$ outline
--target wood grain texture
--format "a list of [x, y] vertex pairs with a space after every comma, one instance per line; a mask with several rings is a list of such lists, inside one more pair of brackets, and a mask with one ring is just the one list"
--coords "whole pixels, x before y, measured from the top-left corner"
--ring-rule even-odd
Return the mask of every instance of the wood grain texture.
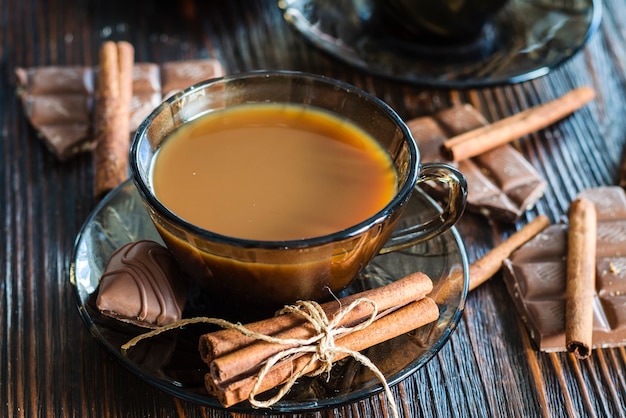
[[[150, 0], [0, 0], [3, 19], [0, 24], [0, 221], [2, 225], [0, 257], [0, 417], [64, 416], [77, 417], [230, 417], [228, 413], [201, 407], [173, 398], [134, 376], [98, 345], [80, 319], [68, 281], [68, 268], [75, 236], [95, 203], [93, 196], [93, 160], [86, 154], [60, 165], [37, 138], [21, 111], [12, 75], [15, 66], [96, 64], [98, 48], [104, 40], [129, 40], [136, 48], [136, 62], [210, 57], [220, 59], [229, 73], [258, 69], [291, 69], [323, 74], [352, 83], [384, 99], [406, 119], [435, 112], [460, 101], [472, 104], [493, 121], [555, 98], [577, 86], [590, 85], [597, 91], [597, 99], [565, 120], [512, 142], [551, 183], [537, 207], [516, 225], [493, 224], [476, 215], [465, 214], [458, 227], [466, 243], [470, 260], [475, 260], [538, 213], [558, 222], [580, 189], [615, 183], [626, 140], [626, 22], [622, 19], [626, 6], [623, 0], [605, 0], [602, 27], [574, 58], [541, 79], [516, 85], [461, 91], [427, 89], [373, 77], [358, 71], [313, 48], [286, 25], [274, 0], [254, 0], [165, 2]], [[498, 275], [469, 295], [464, 316], [446, 346], [422, 369], [393, 388], [403, 417], [498, 417], [626, 416], [626, 348], [596, 350], [584, 363], [567, 354], [546, 354], [535, 351]], [[380, 395], [340, 408], [295, 416], [361, 418], [391, 415], [384, 397]]]

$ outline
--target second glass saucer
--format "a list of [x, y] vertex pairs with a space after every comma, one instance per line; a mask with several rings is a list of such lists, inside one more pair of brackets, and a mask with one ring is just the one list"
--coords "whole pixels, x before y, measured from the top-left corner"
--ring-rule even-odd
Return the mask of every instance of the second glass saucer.
[[278, 4], [287, 22], [313, 44], [341, 60], [370, 73], [406, 82], [434, 87], [468, 88], [517, 83], [543, 76], [573, 56], [580, 50], [599, 26], [601, 18], [601, 0], [554, 1], [534, 0], [512, 0], [486, 25], [478, 38], [461, 45], [436, 45], [398, 36], [381, 23], [380, 13], [374, 0], [279, 0]]

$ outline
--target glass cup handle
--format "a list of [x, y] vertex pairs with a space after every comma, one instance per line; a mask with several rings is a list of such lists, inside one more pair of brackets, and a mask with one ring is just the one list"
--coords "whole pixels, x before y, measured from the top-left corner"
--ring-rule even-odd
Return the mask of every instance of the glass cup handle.
[[445, 163], [424, 163], [422, 167], [420, 174], [415, 186], [427, 181], [434, 181], [442, 183], [448, 188], [448, 198], [442, 212], [419, 224], [411, 226], [395, 232], [380, 251], [381, 254], [399, 250], [428, 240], [444, 232], [454, 225], [464, 211], [467, 198], [467, 183], [463, 174], [454, 167]]

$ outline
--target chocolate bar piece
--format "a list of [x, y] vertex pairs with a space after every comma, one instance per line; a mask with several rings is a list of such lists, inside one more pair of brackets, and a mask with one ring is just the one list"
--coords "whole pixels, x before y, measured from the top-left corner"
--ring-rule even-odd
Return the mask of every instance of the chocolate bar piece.
[[36, 67], [27, 69], [17, 68], [16, 73], [20, 87], [24, 90], [23, 93], [30, 95], [55, 95], [68, 94], [91, 95], [94, 93], [94, 78], [93, 71], [90, 67], [76, 66], [50, 66], [48, 67]]
[[33, 126], [45, 140], [46, 147], [61, 160], [65, 160], [73, 155], [93, 149], [93, 143], [83, 141], [92, 134], [92, 125], [91, 116], [94, 104], [94, 76], [91, 68], [74, 66], [76, 67], [49, 67], [25, 69], [19, 68], [15, 70], [18, 84], [18, 94], [21, 98], [25, 114]]
[[[25, 115], [49, 149], [59, 160], [64, 161], [82, 152], [94, 150], [95, 146], [94, 128], [95, 102], [95, 85], [97, 81], [97, 68], [74, 66], [52, 66], [48, 67], [17, 68], [15, 71], [18, 95], [21, 99]], [[224, 75], [221, 63], [216, 60], [189, 60], [164, 63], [160, 65], [153, 63], [135, 63], [133, 70], [133, 95], [131, 103], [130, 126], [129, 136], [135, 131], [146, 116], [166, 98], [177, 92], [202, 80]]]
[[156, 242], [145, 240], [129, 243], [119, 248], [112, 254], [105, 270], [100, 280], [96, 306], [101, 313], [119, 320], [143, 327], [152, 328], [171, 324], [181, 319], [183, 309], [186, 301], [187, 283], [185, 278], [178, 268], [172, 256], [166, 248]]
[[[540, 351], [566, 351], [565, 342], [565, 307], [568, 227], [564, 223], [550, 226], [517, 250], [504, 263], [503, 276], [508, 290], [532, 340]], [[595, 203], [597, 212], [596, 289], [593, 306], [594, 310], [593, 343], [594, 348], [626, 345], [626, 258], [626, 194], [622, 188], [615, 186], [587, 189], [579, 195]]]
[[[465, 175], [468, 185], [467, 211], [480, 213], [497, 220], [514, 223], [526, 210], [532, 208], [545, 191], [547, 183], [529, 162], [511, 145], [505, 144], [473, 158], [456, 163], [457, 168]], [[443, 161], [439, 151], [442, 144], [449, 138], [487, 124], [486, 118], [470, 105], [458, 105], [431, 116], [417, 118], [406, 122], [421, 150], [423, 162], [436, 161]]]

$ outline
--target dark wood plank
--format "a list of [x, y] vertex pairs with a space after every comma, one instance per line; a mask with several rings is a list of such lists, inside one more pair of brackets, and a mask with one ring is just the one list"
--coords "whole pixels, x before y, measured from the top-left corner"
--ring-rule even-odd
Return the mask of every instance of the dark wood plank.
[[[311, 46], [286, 25], [274, 1], [253, 0], [168, 2], [157, 0], [0, 0], [0, 132], [0, 217], [3, 226], [0, 241], [0, 416], [43, 416], [140, 417], [147, 416], [226, 417], [231, 415], [170, 397], [127, 371], [92, 338], [78, 315], [68, 280], [68, 270], [74, 238], [94, 205], [91, 157], [86, 154], [61, 165], [44, 147], [26, 121], [15, 92], [13, 70], [16, 66], [96, 64], [99, 45], [107, 39], [132, 41], [139, 61], [161, 61], [204, 57], [219, 58], [230, 73], [259, 69], [293, 69], [323, 74], [352, 83], [384, 99], [406, 119], [434, 112], [459, 101], [473, 104], [492, 121], [556, 97], [581, 84], [595, 87], [598, 99], [565, 120], [513, 143], [551, 183], [540, 203], [515, 225], [500, 225], [474, 215], [466, 215], [458, 225], [472, 261], [478, 258], [526, 221], [541, 213], [556, 222], [562, 217], [572, 198], [584, 188], [617, 183], [617, 172], [626, 144], [626, 24], [621, 17], [626, 9], [623, 0], [606, 0], [602, 26], [580, 53], [547, 76], [517, 85], [459, 91], [405, 85], [359, 72]], [[596, 350], [588, 361], [581, 362], [566, 354], [540, 354], [533, 347], [498, 275], [468, 297], [465, 313], [450, 341], [424, 368], [393, 388], [403, 417], [472, 416], [549, 417], [572, 416], [625, 416], [626, 407], [626, 350], [622, 348]], [[385, 396], [379, 395], [338, 409], [299, 415], [310, 417], [351, 417], [390, 416]]]

